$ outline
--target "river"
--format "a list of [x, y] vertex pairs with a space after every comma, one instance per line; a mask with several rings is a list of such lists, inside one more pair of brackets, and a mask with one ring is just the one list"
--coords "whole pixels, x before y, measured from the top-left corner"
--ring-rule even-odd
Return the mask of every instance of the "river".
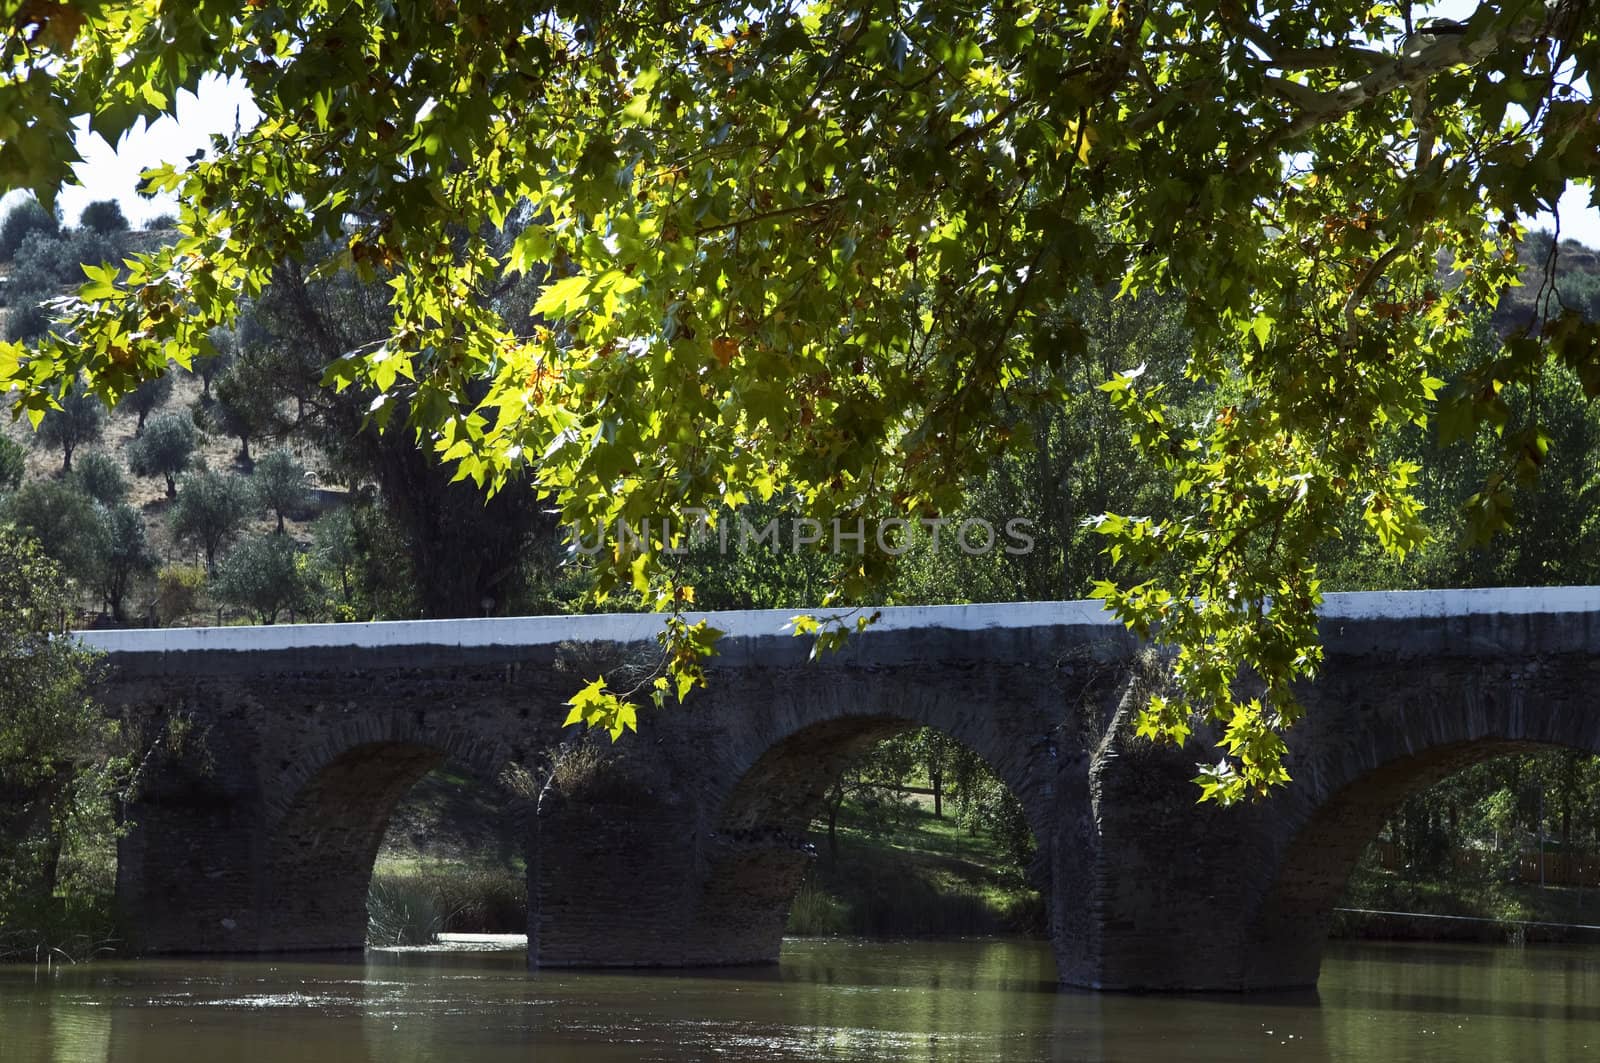
[[999, 1061], [1358, 1060], [1579, 1060], [1600, 1058], [1600, 948], [1339, 943], [1330, 948], [1318, 992], [1286, 995], [1162, 997], [1058, 991], [1047, 945], [1031, 941], [892, 942], [798, 939], [786, 942], [782, 964], [770, 968], [668, 973], [525, 972], [520, 953], [381, 952], [340, 960], [154, 960], [101, 962], [54, 969], [0, 968], [0, 1062], [23, 1063], [433, 1063], [824, 1060]]

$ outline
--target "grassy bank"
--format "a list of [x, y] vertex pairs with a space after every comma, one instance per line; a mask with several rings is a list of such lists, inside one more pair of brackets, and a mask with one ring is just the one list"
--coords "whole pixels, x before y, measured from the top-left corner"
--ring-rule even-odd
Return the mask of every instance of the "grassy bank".
[[[1600, 931], [1568, 929], [1577, 925], [1600, 925], [1600, 890], [1475, 879], [1412, 880], [1399, 873], [1363, 865], [1356, 869], [1339, 903], [1340, 907], [1423, 915], [1465, 916], [1482, 922], [1336, 912], [1330, 932], [1333, 937], [1403, 940], [1431, 940], [1487, 942], [1600, 942]], [[1531, 926], [1527, 923], [1551, 923], [1563, 926]]]
[[825, 831], [815, 832], [812, 838], [819, 854], [791, 908], [788, 932], [798, 935], [853, 935], [874, 937], [949, 936], [1043, 933], [1045, 923], [1043, 901], [990, 838], [961, 829], [951, 817], [936, 818], [925, 805], [913, 805], [887, 826], [847, 802], [839, 816], [836, 853], [831, 851]]

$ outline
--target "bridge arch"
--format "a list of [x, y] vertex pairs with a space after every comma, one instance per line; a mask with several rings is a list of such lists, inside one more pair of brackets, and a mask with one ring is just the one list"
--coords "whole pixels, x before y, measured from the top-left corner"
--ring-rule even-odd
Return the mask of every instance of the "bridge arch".
[[[851, 690], [798, 690], [761, 715], [763, 726], [749, 728], [722, 767], [717, 785], [707, 794], [696, 921], [721, 943], [721, 950], [734, 962], [775, 962], [791, 906], [812, 858], [806, 836], [835, 780], [851, 761], [886, 739], [927, 726], [941, 732], [976, 754], [1019, 802], [1039, 852], [1034, 867], [1048, 878], [1054, 830], [1059, 720], [1035, 714], [1026, 741], [1017, 741], [1016, 713], [1036, 714], [1040, 705], [1009, 703], [1005, 692], [958, 687], [947, 689], [867, 680]], [[1049, 882], [1037, 883], [1048, 902]]]
[[359, 949], [366, 945], [368, 893], [376, 859], [394, 810], [407, 792], [433, 769], [447, 762], [463, 767], [481, 786], [502, 791], [513, 804], [516, 799], [501, 783], [505, 770], [516, 763], [509, 747], [454, 728], [435, 730], [395, 718], [372, 718], [322, 731], [316, 742], [292, 757], [267, 793], [263, 864], [263, 943], [275, 951]]
[[[1262, 811], [1270, 825], [1261, 836], [1277, 839], [1258, 899], [1246, 916], [1243, 944], [1243, 988], [1311, 986], [1316, 983], [1333, 910], [1364, 850], [1407, 798], [1472, 765], [1504, 755], [1563, 748], [1600, 756], [1600, 698], [1584, 695], [1595, 672], [1587, 657], [1530, 659], [1496, 667], [1483, 666], [1407, 677], [1391, 673], [1359, 694], [1341, 682], [1320, 689], [1297, 747], [1317, 751], [1294, 768], [1295, 778], [1287, 793], [1269, 798]], [[1354, 699], [1346, 709], [1334, 707], [1342, 693]]]

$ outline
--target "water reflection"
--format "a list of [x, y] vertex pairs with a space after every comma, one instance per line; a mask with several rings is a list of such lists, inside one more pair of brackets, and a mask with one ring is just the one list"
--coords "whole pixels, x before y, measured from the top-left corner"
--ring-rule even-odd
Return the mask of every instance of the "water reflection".
[[1600, 1056], [1600, 952], [1589, 949], [1359, 945], [1332, 949], [1319, 995], [1150, 997], [1056, 991], [1049, 950], [1041, 944], [1008, 942], [902, 943], [796, 941], [776, 968], [679, 973], [525, 972], [520, 954], [370, 954], [364, 959], [107, 963], [43, 974], [17, 968], [0, 970], [0, 1060], [9, 1063], [164, 1063], [176, 1060], [319, 1063], [482, 1063], [539, 1058], [588, 1063], [628, 1060], [853, 1060], [1171, 1063], [1175, 1060], [1576, 1059]]

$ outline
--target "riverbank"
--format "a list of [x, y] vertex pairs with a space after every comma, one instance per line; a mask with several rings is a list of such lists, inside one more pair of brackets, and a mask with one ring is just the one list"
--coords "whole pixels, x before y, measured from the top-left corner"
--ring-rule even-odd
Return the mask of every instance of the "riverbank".
[[1356, 870], [1341, 899], [1330, 929], [1330, 937], [1349, 939], [1439, 941], [1497, 943], [1513, 942], [1600, 943], [1600, 900], [1600, 889], [1484, 880], [1411, 880], [1396, 872], [1361, 866]]
[[814, 830], [811, 840], [819, 853], [791, 908], [788, 933], [799, 936], [922, 937], [957, 937], [983, 935], [1043, 935], [1046, 928], [1044, 901], [993, 839], [961, 827], [952, 816], [936, 817], [925, 802], [914, 802], [899, 812], [893, 824], [884, 824], [848, 801], [840, 811], [834, 847], [830, 845], [826, 830]]

